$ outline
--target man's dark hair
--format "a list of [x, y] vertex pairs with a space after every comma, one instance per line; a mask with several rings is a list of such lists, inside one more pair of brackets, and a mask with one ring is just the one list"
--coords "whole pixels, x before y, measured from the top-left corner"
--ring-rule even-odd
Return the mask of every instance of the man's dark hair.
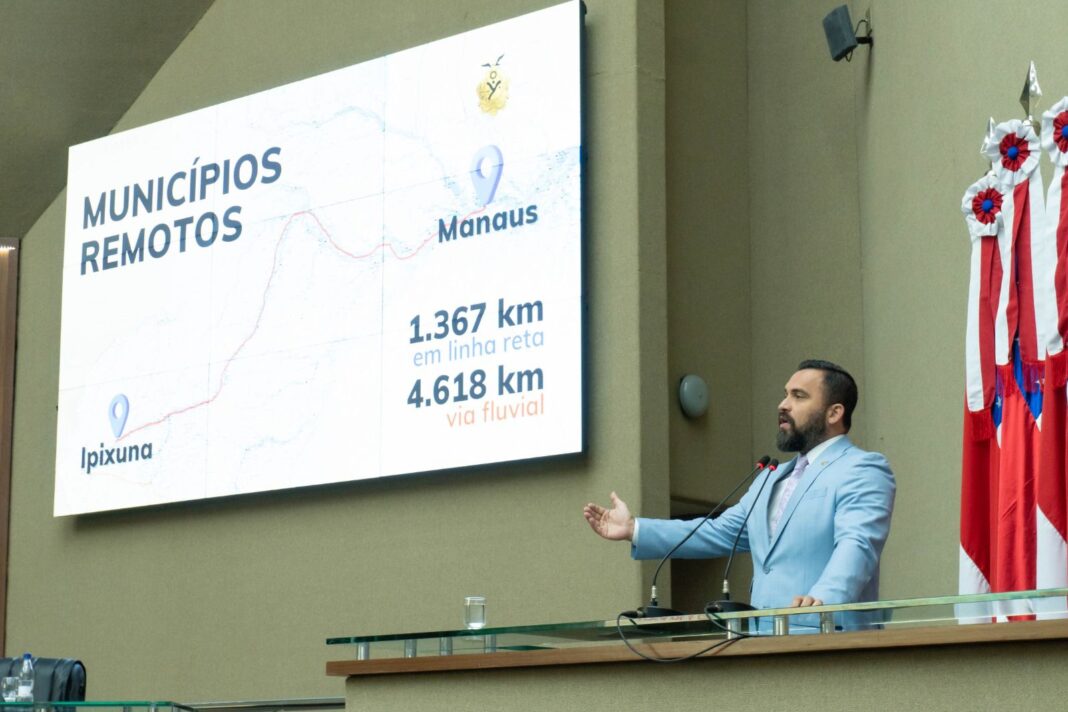
[[858, 390], [855, 380], [844, 368], [832, 362], [815, 359], [801, 361], [796, 370], [815, 369], [823, 371], [823, 380], [825, 395], [825, 407], [838, 403], [842, 404], [844, 408], [843, 424], [847, 432], [851, 427], [851, 417], [858, 401]]

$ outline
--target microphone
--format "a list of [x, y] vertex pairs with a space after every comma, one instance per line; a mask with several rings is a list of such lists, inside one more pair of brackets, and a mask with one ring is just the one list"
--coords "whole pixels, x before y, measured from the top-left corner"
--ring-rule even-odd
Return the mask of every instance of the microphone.
[[[723, 599], [706, 605], [706, 610], [720, 613], [755, 610], [752, 605], [741, 602], [732, 601], [730, 597], [729, 574], [742, 532], [746, 529], [747, 522], [755, 507], [750, 507], [737, 533], [725, 568], [722, 586]], [[769, 474], [760, 487], [754, 500], [754, 504], [758, 501], [763, 489], [772, 478], [770, 472], [774, 472], [780, 463], [777, 459], [772, 459], [768, 465]]]
[[636, 613], [636, 615], [625, 617], [642, 617], [646, 618], [676, 616], [683, 614], [673, 609], [659, 606], [656, 585], [660, 571], [669, 558], [687, 541], [695, 534], [702, 525], [718, 513], [729, 499], [748, 481], [772, 462], [777, 466], [778, 462], [765, 455], [758, 460], [754, 469], [742, 479], [728, 495], [711, 511], [693, 527], [691, 531], [670, 550], [660, 562], [656, 570], [652, 581], [650, 602], [647, 606], [640, 608], [635, 612], [627, 610], [626, 614]]

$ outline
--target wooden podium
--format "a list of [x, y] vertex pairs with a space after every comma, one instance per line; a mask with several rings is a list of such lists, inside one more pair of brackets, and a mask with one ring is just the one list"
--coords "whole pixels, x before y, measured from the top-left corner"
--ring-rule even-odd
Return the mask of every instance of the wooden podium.
[[[630, 647], [620, 638], [614, 621], [338, 639], [329, 643], [355, 647], [357, 658], [327, 662], [327, 675], [346, 677], [347, 710], [615, 710], [646, 709], [689, 710], [1027, 710], [1066, 709], [1065, 672], [1068, 668], [1068, 614], [1043, 607], [1045, 619], [963, 623], [957, 613], [963, 603], [1018, 601], [1064, 602], [1068, 589], [877, 603], [894, 612], [889, 623], [877, 630], [727, 638], [702, 615], [643, 621], [644, 631], [623, 622]], [[670, 664], [649, 662], [636, 653], [650, 657], [695, 659]], [[807, 610], [832, 613], [851, 607], [826, 606]], [[786, 609], [758, 612], [763, 616], [790, 614]]]

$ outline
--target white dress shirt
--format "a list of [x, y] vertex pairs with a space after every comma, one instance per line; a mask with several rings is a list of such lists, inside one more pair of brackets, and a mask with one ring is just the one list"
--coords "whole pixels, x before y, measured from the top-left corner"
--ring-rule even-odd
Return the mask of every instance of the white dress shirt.
[[[782, 477], [773, 484], [768, 507], [768, 532], [772, 532], [771, 524], [774, 514], [777, 510], [788, 477]], [[813, 465], [821, 454], [832, 444], [845, 435], [838, 435], [824, 441], [813, 447], [804, 456], [808, 459], [809, 467]]]

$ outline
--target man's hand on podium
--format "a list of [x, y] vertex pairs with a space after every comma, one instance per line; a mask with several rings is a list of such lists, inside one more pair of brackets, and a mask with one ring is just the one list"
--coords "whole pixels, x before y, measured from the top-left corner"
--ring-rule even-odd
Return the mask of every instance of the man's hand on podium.
[[605, 539], [618, 541], [623, 540], [629, 541], [633, 539], [634, 525], [634, 520], [626, 503], [618, 497], [613, 491], [610, 495], [611, 508], [607, 509], [595, 503], [588, 503], [584, 508], [583, 514], [593, 531]]

